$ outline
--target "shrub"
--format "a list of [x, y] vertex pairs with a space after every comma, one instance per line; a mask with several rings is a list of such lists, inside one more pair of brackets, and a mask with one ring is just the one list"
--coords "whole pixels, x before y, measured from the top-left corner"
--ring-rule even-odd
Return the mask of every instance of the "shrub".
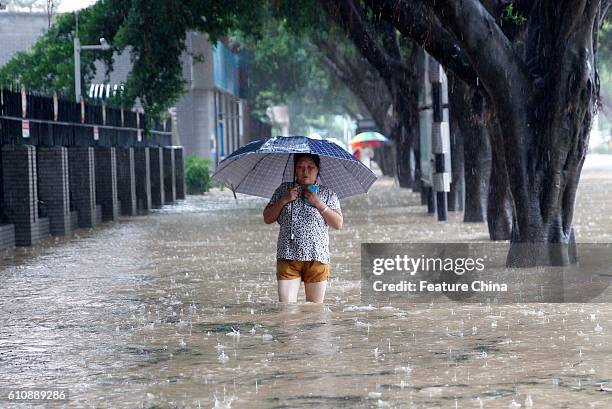
[[185, 167], [185, 173], [187, 192], [189, 194], [200, 194], [208, 191], [211, 186], [211, 182], [209, 170], [210, 159], [200, 157], [193, 155], [191, 155], [186, 158]]

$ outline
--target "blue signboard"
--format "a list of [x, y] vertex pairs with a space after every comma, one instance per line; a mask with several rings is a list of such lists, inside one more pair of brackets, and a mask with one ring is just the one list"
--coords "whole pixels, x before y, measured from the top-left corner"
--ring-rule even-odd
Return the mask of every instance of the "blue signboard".
[[224, 130], [223, 123], [218, 123], [218, 140], [219, 154], [221, 158], [225, 158], [224, 139]]
[[214, 48], [214, 54], [213, 58], [214, 64], [214, 84], [218, 87], [234, 95], [239, 96], [239, 75], [240, 57], [229, 49], [221, 42], [218, 42]]

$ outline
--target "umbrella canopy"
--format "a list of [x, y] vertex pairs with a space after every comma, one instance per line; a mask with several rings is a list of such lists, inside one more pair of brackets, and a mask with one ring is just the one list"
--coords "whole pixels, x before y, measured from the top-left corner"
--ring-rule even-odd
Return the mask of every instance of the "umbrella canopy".
[[384, 143], [390, 142], [388, 141], [390, 140], [383, 135], [377, 132], [362, 132], [357, 135], [351, 139], [350, 144], [354, 147], [376, 147], [380, 146]]
[[276, 189], [282, 182], [294, 182], [294, 153], [309, 153], [319, 155], [320, 163], [319, 182], [336, 192], [340, 199], [362, 193], [366, 193], [377, 178], [371, 171], [353, 156], [336, 144], [323, 140], [310, 139], [304, 136], [292, 136], [290, 137], [275, 137], [265, 141], [254, 141], [236, 150], [229, 156], [219, 163], [217, 170], [212, 177], [216, 180], [222, 182], [233, 191], [266, 198], [270, 198]]
[[380, 141], [367, 141], [363, 142], [356, 142], [350, 146], [354, 147], [353, 148], [353, 149], [362, 148], [377, 148], [382, 146], [384, 142]]

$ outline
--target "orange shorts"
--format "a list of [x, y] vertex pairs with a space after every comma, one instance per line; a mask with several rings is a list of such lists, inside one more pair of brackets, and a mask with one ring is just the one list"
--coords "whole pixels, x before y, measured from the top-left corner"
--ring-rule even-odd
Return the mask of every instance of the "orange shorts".
[[316, 260], [308, 261], [293, 260], [277, 259], [277, 280], [288, 280], [300, 278], [305, 283], [314, 283], [329, 280], [330, 276], [330, 265], [322, 263]]

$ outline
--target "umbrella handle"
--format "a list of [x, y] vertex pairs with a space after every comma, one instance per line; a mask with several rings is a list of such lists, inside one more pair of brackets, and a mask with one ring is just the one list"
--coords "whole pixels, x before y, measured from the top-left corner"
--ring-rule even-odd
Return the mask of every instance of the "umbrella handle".
[[294, 240], [294, 236], [292, 227], [293, 227], [292, 219], [293, 217], [293, 213], [292, 209], [293, 201], [291, 201], [290, 204], [290, 239], [293, 240]]
[[[294, 240], [293, 227], [293, 201], [294, 203], [293, 199], [290, 203], [290, 240]], [[293, 183], [292, 182], [292, 187], [293, 187], [295, 183], [295, 179]]]
[[[293, 201], [291, 201], [290, 204], [290, 240], [294, 240], [293, 227]], [[295, 168], [295, 164], [294, 162], [293, 175], [293, 180], [291, 186], [292, 189], [295, 186], [296, 182]], [[294, 157], [295, 159], [295, 154]]]

